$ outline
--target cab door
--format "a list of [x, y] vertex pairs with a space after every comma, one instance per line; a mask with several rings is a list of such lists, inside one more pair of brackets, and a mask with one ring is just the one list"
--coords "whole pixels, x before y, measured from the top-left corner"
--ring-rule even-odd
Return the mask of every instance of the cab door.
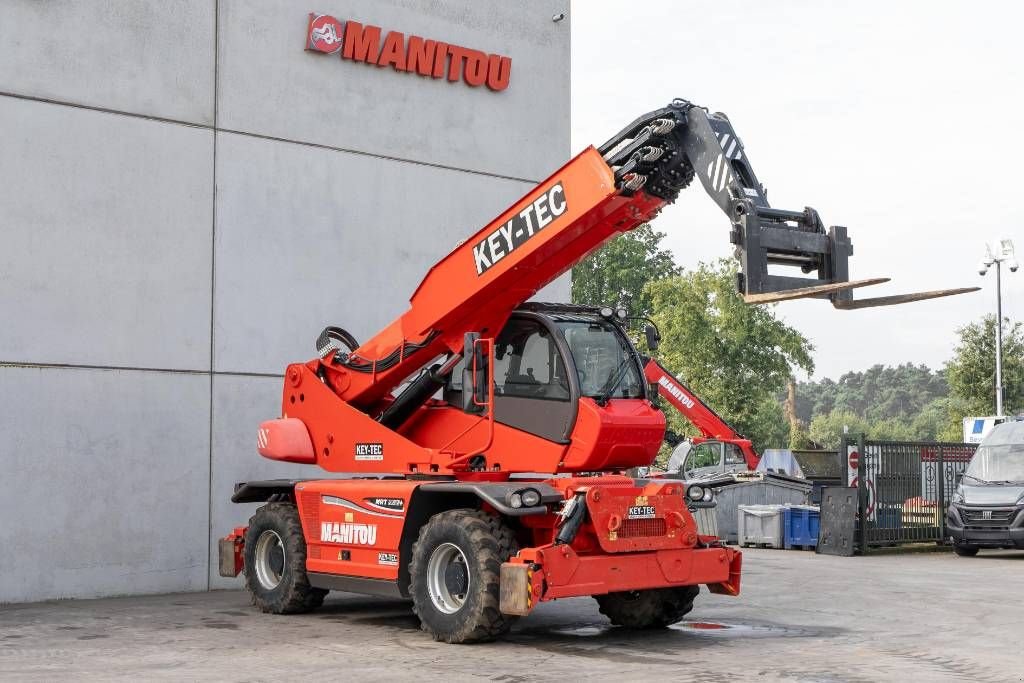
[[[541, 317], [528, 314], [517, 314], [511, 318], [494, 341], [494, 409], [497, 422], [557, 443], [568, 443], [576, 420], [578, 398], [575, 380], [568, 373], [564, 357], [565, 349], [556, 330]], [[461, 405], [461, 363], [451, 374], [444, 395], [446, 401], [454, 405]]]
[[690, 450], [684, 464], [683, 471], [686, 479], [697, 479], [725, 472], [723, 443], [715, 441], [708, 441], [694, 445]]

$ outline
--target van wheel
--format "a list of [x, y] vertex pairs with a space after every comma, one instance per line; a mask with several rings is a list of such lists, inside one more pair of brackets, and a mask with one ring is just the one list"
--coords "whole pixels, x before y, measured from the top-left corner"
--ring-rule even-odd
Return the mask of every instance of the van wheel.
[[508, 631], [515, 618], [499, 612], [499, 585], [501, 565], [519, 550], [512, 532], [499, 518], [479, 510], [469, 509], [455, 509], [434, 515], [421, 530], [412, 550], [410, 565], [410, 589], [414, 611], [421, 621], [421, 628], [432, 635], [435, 640], [451, 643], [465, 643], [491, 640]]
[[603, 595], [594, 596], [598, 603], [600, 612], [609, 618], [612, 624], [632, 629], [642, 629], [663, 628], [679, 621], [692, 610], [694, 601], [699, 592], [699, 586], [688, 586], [679, 588], [655, 589], [635, 591], [616, 592]]
[[306, 545], [296, 507], [290, 503], [273, 502], [263, 506], [250, 518], [245, 538], [244, 551], [245, 580], [253, 604], [263, 612], [282, 614], [307, 612], [320, 606], [329, 591], [311, 587], [306, 572]]
[[965, 557], [972, 557], [978, 555], [979, 549], [977, 546], [963, 545], [954, 545], [954, 551], [958, 556]]

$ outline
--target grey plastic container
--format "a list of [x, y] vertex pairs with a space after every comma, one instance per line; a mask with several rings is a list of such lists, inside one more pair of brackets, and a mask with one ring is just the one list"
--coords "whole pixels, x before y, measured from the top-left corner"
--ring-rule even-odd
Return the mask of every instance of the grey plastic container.
[[739, 544], [744, 547], [756, 545], [780, 549], [784, 547], [783, 526], [783, 512], [786, 506], [782, 505], [739, 505], [737, 513], [737, 524]]
[[803, 481], [769, 476], [763, 479], [732, 484], [716, 490], [716, 513], [717, 529], [721, 538], [732, 544], [738, 543], [738, 506], [743, 505], [784, 505], [788, 504], [801, 505], [810, 504], [811, 483]]

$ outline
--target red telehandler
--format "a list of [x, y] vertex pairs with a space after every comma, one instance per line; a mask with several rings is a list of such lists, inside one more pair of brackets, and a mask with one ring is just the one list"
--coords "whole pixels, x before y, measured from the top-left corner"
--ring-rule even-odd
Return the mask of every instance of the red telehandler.
[[[261, 423], [257, 436], [260, 455], [277, 460], [318, 465], [338, 478], [244, 482], [236, 485], [233, 502], [264, 502], [247, 524], [220, 541], [220, 572], [228, 577], [243, 572], [254, 604], [267, 613], [294, 613], [316, 608], [330, 589], [409, 598], [423, 628], [439, 640], [457, 643], [495, 638], [544, 600], [593, 595], [612, 623], [638, 628], [668, 625], [690, 612], [701, 583], [714, 593], [739, 594], [741, 555], [714, 537], [699, 535], [690, 510], [705, 494], [700, 485], [628, 478], [623, 471], [652, 463], [663, 438], [665, 420], [644, 377], [640, 358], [619, 322], [587, 307], [523, 303], [609, 239], [653, 219], [696, 176], [730, 219], [743, 270], [739, 287], [750, 302], [809, 296], [828, 298], [841, 309], [864, 304], [851, 298], [846, 264], [851, 248], [844, 227], [825, 230], [814, 210], [791, 212], [770, 208], [726, 117], [679, 100], [636, 120], [604, 146], [587, 148], [432, 267], [411, 298], [409, 310], [361, 345], [341, 327], [326, 327], [317, 340], [318, 357], [285, 368], [281, 417]], [[767, 274], [767, 266], [775, 263], [817, 272], [809, 280]], [[952, 292], [932, 292], [899, 299], [927, 298]]]
[[694, 445], [705, 445], [719, 450], [720, 464], [728, 466], [730, 457], [739, 463], [740, 457], [748, 470], [755, 470], [761, 458], [753, 448], [751, 441], [740, 434], [720, 416], [697, 396], [691, 389], [667, 370], [656, 359], [648, 358], [644, 364], [644, 374], [646, 379], [652, 386], [656, 386], [659, 394], [700, 431], [701, 435], [690, 439]]

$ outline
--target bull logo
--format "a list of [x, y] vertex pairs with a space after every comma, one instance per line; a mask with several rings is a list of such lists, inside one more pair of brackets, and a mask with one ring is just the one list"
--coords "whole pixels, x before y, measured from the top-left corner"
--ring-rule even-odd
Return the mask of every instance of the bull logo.
[[343, 24], [337, 19], [329, 15], [319, 15], [311, 14], [307, 36], [306, 49], [329, 54], [337, 53], [342, 47], [344, 32]]

